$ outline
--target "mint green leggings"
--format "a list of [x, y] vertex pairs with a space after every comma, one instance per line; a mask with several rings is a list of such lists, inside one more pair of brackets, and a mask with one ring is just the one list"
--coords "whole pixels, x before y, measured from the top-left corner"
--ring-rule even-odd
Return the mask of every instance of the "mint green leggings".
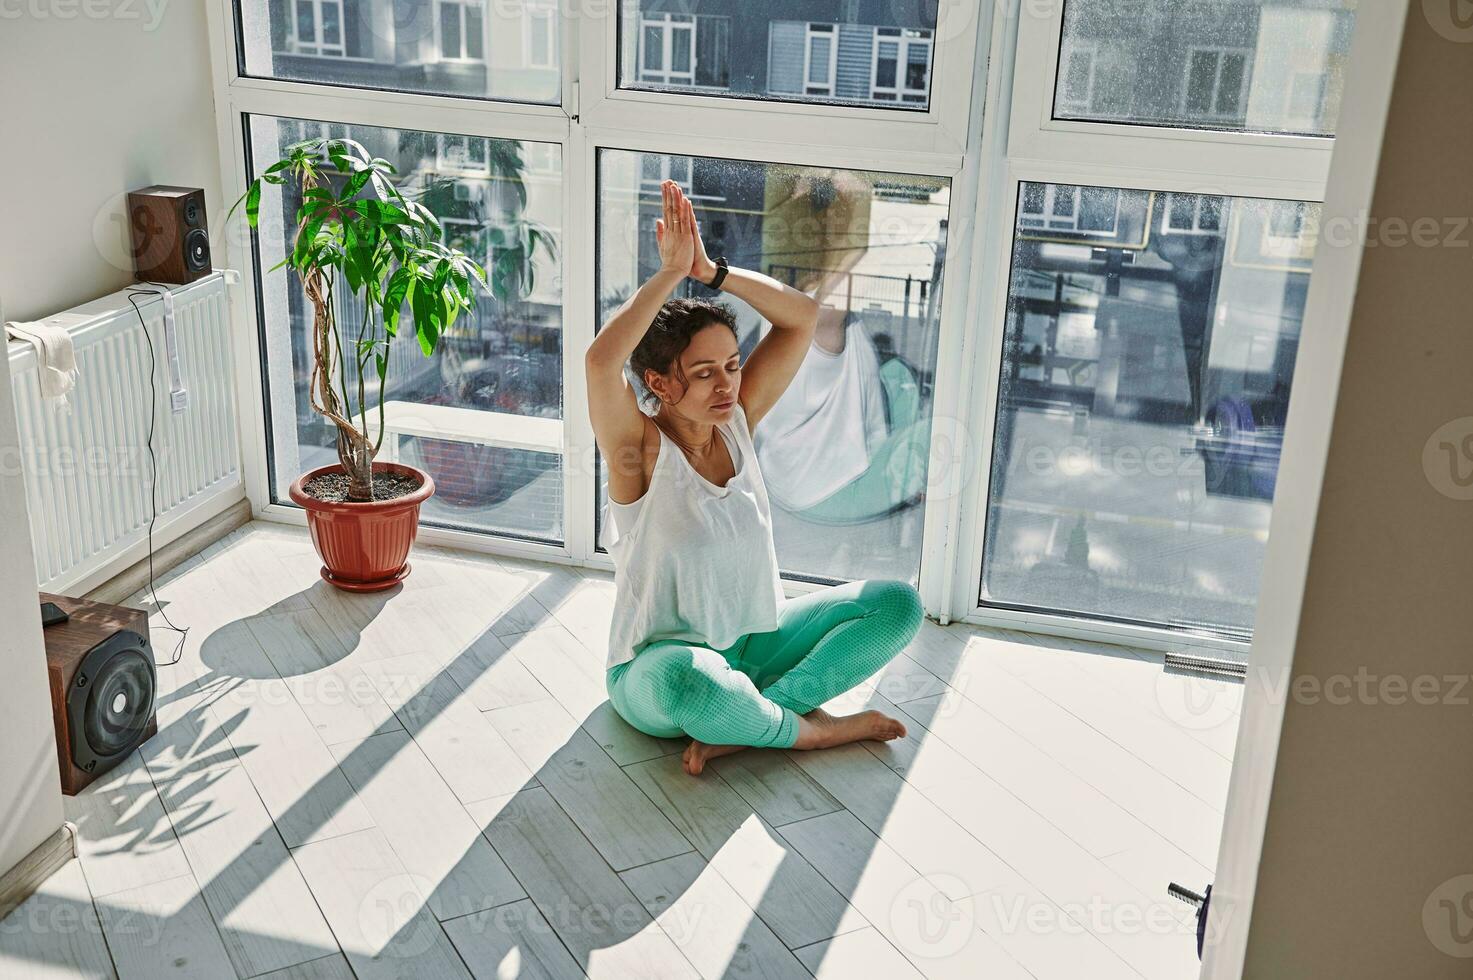
[[654, 737], [671, 738], [687, 735], [703, 743], [790, 748], [798, 738], [798, 715], [805, 714], [877, 673], [915, 637], [923, 617], [922, 602], [915, 588], [905, 581], [870, 579], [823, 588], [785, 601], [779, 609], [777, 630], [746, 635], [724, 651], [686, 640], [657, 640], [640, 647], [633, 659], [608, 669], [605, 683], [616, 712], [635, 728]]

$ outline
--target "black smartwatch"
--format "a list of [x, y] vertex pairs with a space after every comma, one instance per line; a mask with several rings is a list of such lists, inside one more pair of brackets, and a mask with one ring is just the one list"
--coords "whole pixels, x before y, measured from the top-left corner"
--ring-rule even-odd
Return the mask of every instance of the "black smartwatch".
[[728, 271], [728, 264], [725, 257], [719, 257], [714, 260], [717, 271], [711, 282], [705, 284], [712, 290], [719, 291]]

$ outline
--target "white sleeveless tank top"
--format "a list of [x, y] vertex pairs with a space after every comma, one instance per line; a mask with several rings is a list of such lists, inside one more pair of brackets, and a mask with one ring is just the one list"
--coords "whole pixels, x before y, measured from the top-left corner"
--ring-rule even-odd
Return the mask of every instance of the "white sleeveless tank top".
[[736, 473], [722, 488], [700, 475], [678, 446], [661, 430], [661, 444], [645, 494], [628, 504], [608, 500], [613, 519], [603, 526], [615, 538], [605, 545], [615, 564], [615, 596], [606, 669], [633, 659], [641, 645], [660, 639], [688, 639], [722, 650], [747, 633], [776, 630], [778, 609], [784, 598], [773, 539], [770, 506], [744, 410], [738, 401], [730, 421], [716, 426], [731, 453]]

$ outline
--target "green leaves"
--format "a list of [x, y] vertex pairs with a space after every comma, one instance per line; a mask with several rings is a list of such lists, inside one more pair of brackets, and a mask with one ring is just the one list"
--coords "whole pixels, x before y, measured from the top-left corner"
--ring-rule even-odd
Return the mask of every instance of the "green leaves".
[[247, 219], [251, 227], [256, 227], [258, 223], [259, 210], [261, 191], [261, 181], [253, 181], [246, 192], [246, 211]]
[[[520, 143], [506, 140], [488, 140], [491, 179], [505, 188], [489, 224], [479, 212], [458, 211], [452, 185], [435, 172], [433, 155], [418, 154], [402, 177], [389, 160], [371, 155], [360, 142], [348, 139], [316, 138], [293, 143], [247, 187], [235, 206], [244, 205], [249, 224], [256, 228], [262, 205], [290, 208], [296, 222], [290, 250], [281, 263], [317, 287], [308, 293], [333, 334], [319, 354], [332, 364], [333, 351], [356, 350], [357, 357], [344, 357], [337, 370], [356, 370], [360, 389], [370, 361], [377, 376], [380, 407], [388, 387], [389, 353], [408, 309], [415, 341], [425, 356], [432, 356], [466, 311], [474, 309], [487, 290], [502, 304], [514, 303], [532, 291], [537, 252], [557, 261], [557, 244], [547, 229], [522, 217], [527, 202]], [[280, 205], [263, 193], [266, 185], [282, 188]], [[470, 256], [477, 253], [493, 257], [490, 271]], [[454, 226], [443, 225], [436, 212], [458, 219]], [[455, 231], [454, 245], [447, 241], [446, 226]], [[345, 300], [344, 291], [352, 292], [355, 302]]]
[[413, 280], [413, 274], [410, 268], [401, 265], [392, 274], [383, 292], [382, 306], [383, 320], [387, 334], [391, 337], [397, 336], [397, 328], [402, 308]]

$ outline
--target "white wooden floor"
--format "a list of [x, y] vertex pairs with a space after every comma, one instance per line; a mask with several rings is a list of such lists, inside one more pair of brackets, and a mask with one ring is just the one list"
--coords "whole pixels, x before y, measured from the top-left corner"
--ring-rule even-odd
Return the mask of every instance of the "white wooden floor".
[[[0, 976], [162, 978], [713, 978], [1196, 978], [1192, 911], [1164, 894], [1172, 878], [1199, 890], [1212, 878], [1237, 723], [1239, 685], [1165, 675], [1155, 655], [930, 622], [886, 673], [826, 707], [835, 712], [878, 706], [907, 721], [907, 738], [815, 752], [749, 750], [714, 761], [701, 778], [680, 770], [681, 740], [652, 740], [623, 723], [607, 704], [601, 675], [613, 582], [602, 573], [418, 547], [405, 585], [388, 594], [353, 596], [324, 585], [305, 529], [252, 522], [171, 572], [157, 590], [169, 618], [190, 630], [180, 663], [160, 669], [160, 732], [141, 752], [66, 805], [82, 836], [82, 855], [0, 925]], [[175, 637], [154, 614], [156, 656], [171, 656]]]

